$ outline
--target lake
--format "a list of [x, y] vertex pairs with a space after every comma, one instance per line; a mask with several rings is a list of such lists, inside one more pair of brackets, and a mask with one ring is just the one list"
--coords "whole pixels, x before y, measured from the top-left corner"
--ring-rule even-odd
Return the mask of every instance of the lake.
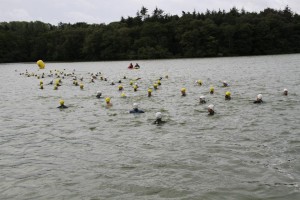
[[[150, 199], [237, 199], [241, 200], [276, 199], [294, 200], [300, 198], [300, 88], [300, 53], [291, 55], [190, 59], [131, 61], [142, 66], [137, 70], [126, 69], [130, 61], [106, 62], [46, 63], [45, 70], [38, 70], [36, 63], [22, 63], [0, 64], [1, 91], [0, 124], [0, 199]], [[61, 72], [66, 75], [57, 91], [49, 83], [55, 77], [48, 77], [51, 69], [54, 74]], [[67, 75], [73, 73], [83, 78], [84, 90], [73, 84], [73, 78]], [[160, 78], [162, 78], [160, 88], [153, 90], [151, 98], [147, 96], [147, 90]], [[145, 110], [143, 114], [128, 114], [134, 103], [138, 103], [140, 109]], [[165, 124], [159, 125], [153, 124], [156, 112], [161, 112]], [[39, 89], [40, 80], [35, 76], [25, 76], [26, 69], [29, 74], [47, 75], [43, 79], [44, 89]], [[215, 115], [209, 116], [207, 110], [208, 104], [214, 104]], [[118, 87], [120, 79], [127, 98], [122, 98]], [[139, 89], [135, 92], [129, 81], [136, 78]], [[260, 104], [253, 103], [258, 94], [262, 94], [264, 103]], [[67, 109], [58, 109], [60, 99], [64, 99]], [[113, 105], [109, 108], [105, 104], [105, 97], [110, 97]], [[226, 91], [230, 91], [232, 99], [226, 102], [224, 96]], [[203, 94], [206, 98], [207, 104], [199, 104], [199, 98]], [[101, 73], [92, 84], [91, 73]], [[94, 94], [101, 90], [103, 98], [97, 99]], [[284, 87], [289, 90], [288, 96], [282, 96]], [[184, 86], [187, 95], [182, 97], [180, 91]], [[222, 87], [222, 81], [228, 81], [229, 87]], [[209, 94], [209, 89], [214, 86], [215, 94]], [[196, 80], [202, 80], [203, 86], [196, 85]], [[100, 80], [100, 76], [107, 77], [108, 81]], [[111, 85], [111, 80], [117, 84]]]

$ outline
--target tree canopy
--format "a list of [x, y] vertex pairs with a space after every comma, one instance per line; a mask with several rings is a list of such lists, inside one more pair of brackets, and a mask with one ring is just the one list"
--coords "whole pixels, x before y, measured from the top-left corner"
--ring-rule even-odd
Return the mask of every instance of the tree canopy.
[[91, 61], [114, 60], [150, 59], [173, 58], [186, 58], [228, 56], [260, 55], [273, 54], [300, 53], [300, 16], [293, 12], [288, 6], [283, 10], [276, 10], [267, 8], [260, 12], [248, 12], [243, 9], [232, 8], [228, 13], [223, 10], [213, 11], [208, 10], [204, 13], [193, 11], [192, 13], [182, 11], [182, 16], [166, 14], [163, 10], [157, 8], [150, 14], [147, 8], [143, 7], [137, 12], [135, 17], [121, 17], [120, 21], [107, 24], [90, 24], [79, 22], [74, 24], [66, 23], [60, 23], [56, 26], [38, 21], [32, 22], [0, 22], [0, 62], [22, 62], [35, 61], [41, 59], [48, 61]]

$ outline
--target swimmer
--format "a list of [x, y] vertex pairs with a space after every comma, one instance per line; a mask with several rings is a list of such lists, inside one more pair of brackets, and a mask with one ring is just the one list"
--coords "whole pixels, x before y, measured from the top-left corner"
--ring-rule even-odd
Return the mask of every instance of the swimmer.
[[122, 91], [123, 90], [123, 86], [121, 85], [118, 86], [119, 91]]
[[156, 119], [153, 124], [162, 124], [166, 122], [164, 121], [162, 121], [162, 113], [161, 112], [157, 112], [155, 115]]
[[214, 87], [210, 87], [210, 94], [214, 94]]
[[114, 80], [113, 82], [112, 80], [110, 85], [115, 85]]
[[101, 98], [102, 93], [99, 91], [97, 91], [96, 96], [97, 98]]
[[123, 91], [121, 94], [121, 98], [126, 98], [126, 95]]
[[144, 111], [143, 110], [139, 110], [138, 108], [138, 104], [136, 103], [134, 103], [133, 106], [133, 110], [128, 111], [131, 113], [144, 113]]
[[43, 84], [40, 84], [40, 89], [44, 89]]
[[223, 87], [228, 87], [229, 86], [227, 82], [225, 81], [223, 81]]
[[263, 103], [262, 99], [262, 95], [260, 94], [258, 94], [257, 97], [256, 101], [252, 102], [256, 104], [257, 103]]
[[203, 81], [199, 80], [195, 82], [200, 86], [202, 86], [202, 82]]
[[200, 104], [205, 104], [206, 103], [205, 96], [200, 96], [199, 101], [200, 99]]
[[182, 88], [181, 90], [181, 94], [183, 94], [180, 96], [186, 96], [186, 88]]
[[80, 85], [80, 89], [83, 90], [84, 88], [84, 86], [82, 82]]
[[284, 88], [283, 95], [287, 96], [288, 95], [288, 91], [289, 90], [285, 89]]
[[157, 82], [158, 85], [161, 85], [161, 83], [159, 79]]
[[153, 86], [156, 91], [158, 88], [158, 84], [155, 83]]
[[210, 104], [208, 107], [208, 115], [214, 115], [214, 105]]
[[59, 100], [60, 106], [56, 108], [58, 108], [63, 109], [68, 108], [68, 107], [64, 105], [64, 100], [60, 100], [60, 102]]
[[138, 87], [136, 86], [138, 85], [134, 85], [133, 87], [135, 92], [136, 92]]
[[124, 75], [123, 79], [127, 79], [126, 75], [125, 77]]
[[148, 97], [151, 97], [152, 93], [152, 89], [149, 88], [148, 91]]
[[112, 105], [112, 103], [110, 101], [110, 97], [106, 97], [108, 98], [105, 98], [105, 100], [107, 107], [111, 107]]
[[231, 100], [231, 94], [228, 90], [225, 94], [225, 100]]

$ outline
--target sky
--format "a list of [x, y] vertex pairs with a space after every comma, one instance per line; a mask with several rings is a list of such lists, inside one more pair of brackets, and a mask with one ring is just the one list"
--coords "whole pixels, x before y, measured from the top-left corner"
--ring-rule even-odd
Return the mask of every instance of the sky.
[[252, 12], [260, 12], [266, 8], [283, 9], [288, 5], [292, 11], [300, 14], [300, 0], [0, 0], [0, 22], [21, 21], [40, 21], [56, 25], [61, 22], [68, 23], [85, 22], [91, 24], [95, 23], [98, 24], [103, 23], [108, 24], [111, 22], [120, 21], [121, 17], [127, 18], [129, 16], [134, 18], [143, 5], [148, 9], [148, 13], [151, 14], [156, 7], [163, 10], [164, 14], [177, 15], [181, 16], [182, 11], [189, 12], [204, 12], [207, 10], [223, 10], [228, 11], [234, 6], [239, 10], [243, 8], [247, 11]]

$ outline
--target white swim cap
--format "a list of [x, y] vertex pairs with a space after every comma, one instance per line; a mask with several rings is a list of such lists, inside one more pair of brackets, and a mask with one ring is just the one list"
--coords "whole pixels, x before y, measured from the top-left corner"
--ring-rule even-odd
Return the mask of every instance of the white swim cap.
[[208, 107], [209, 109], [214, 110], [214, 105], [210, 104]]
[[258, 94], [257, 96], [258, 97], [256, 98], [261, 100], [262, 98], [262, 94]]
[[285, 87], [284, 91], [288, 91]]
[[138, 103], [134, 103], [133, 106], [134, 109], [137, 109], [138, 107]]
[[102, 94], [101, 91], [97, 91], [98, 96], [100, 94]]
[[205, 97], [206, 96], [200, 96], [199, 100], [200, 99], [203, 99], [204, 101]]
[[162, 113], [160, 112], [158, 112], [156, 114], [155, 113], [156, 119], [161, 119], [162, 117]]

